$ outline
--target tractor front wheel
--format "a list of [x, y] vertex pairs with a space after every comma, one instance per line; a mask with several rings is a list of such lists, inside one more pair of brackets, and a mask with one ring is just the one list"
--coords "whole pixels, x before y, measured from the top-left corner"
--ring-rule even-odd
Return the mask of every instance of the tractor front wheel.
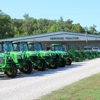
[[66, 61], [66, 65], [71, 65], [72, 61], [71, 58], [68, 58], [68, 61]]
[[16, 77], [17, 73], [17, 67], [15, 63], [11, 64], [9, 68], [5, 73], [7, 76], [12, 78]]

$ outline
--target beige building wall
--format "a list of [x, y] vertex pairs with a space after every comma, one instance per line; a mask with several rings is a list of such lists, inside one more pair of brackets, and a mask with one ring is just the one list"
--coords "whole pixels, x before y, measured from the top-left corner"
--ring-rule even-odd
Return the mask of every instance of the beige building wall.
[[65, 50], [69, 50], [70, 48], [70, 46], [75, 46], [76, 49], [80, 49], [78, 48], [83, 49], [84, 49], [84, 46], [91, 46], [96, 47], [96, 46], [100, 48], [100, 41], [87, 41], [89, 42], [81, 41], [48, 41], [44, 42], [45, 41], [41, 42], [43, 46], [43, 47], [46, 51], [46, 48], [50, 46], [51, 44], [55, 43], [62, 44], [64, 46]]

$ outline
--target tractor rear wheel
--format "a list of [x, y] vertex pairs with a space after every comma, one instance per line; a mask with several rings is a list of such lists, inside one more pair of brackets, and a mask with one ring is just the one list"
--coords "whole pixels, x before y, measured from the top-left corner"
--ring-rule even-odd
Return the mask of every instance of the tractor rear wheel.
[[17, 73], [17, 67], [15, 63], [14, 63], [10, 65], [9, 70], [8, 70], [4, 73], [9, 77], [13, 78], [16, 77]]
[[44, 71], [46, 68], [46, 62], [42, 59], [41, 58], [40, 63], [39, 62], [37, 68], [38, 70], [39, 71]]
[[52, 62], [49, 66], [50, 69], [56, 69], [59, 65], [58, 66], [58, 61], [55, 57], [52, 61]]
[[32, 64], [31, 62], [27, 60], [26, 63], [26, 64], [21, 70], [22, 72], [26, 74], [30, 74], [32, 71], [32, 67], [33, 69]]
[[59, 67], [65, 67], [66, 63], [64, 59], [62, 58], [60, 62], [59, 63]]

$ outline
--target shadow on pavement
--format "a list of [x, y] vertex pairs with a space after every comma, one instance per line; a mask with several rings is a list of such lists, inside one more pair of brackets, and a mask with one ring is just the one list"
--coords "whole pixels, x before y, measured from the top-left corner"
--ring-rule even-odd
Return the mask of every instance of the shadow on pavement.
[[8, 77], [4, 74], [0, 72], [0, 80], [8, 80], [22, 78], [29, 77], [33, 77], [44, 76], [48, 74], [58, 73], [59, 71], [63, 71], [72, 69], [73, 68], [81, 67], [84, 65], [82, 64], [86, 62], [79, 63], [81, 62], [76, 62], [74, 64], [73, 62], [70, 66], [68, 65], [64, 66], [66, 67], [59, 67], [56, 69], [48, 69], [48, 67], [45, 71], [41, 71], [33, 70], [31, 74], [25, 74], [21, 72], [18, 71], [18, 73], [16, 77], [14, 78], [10, 78]]

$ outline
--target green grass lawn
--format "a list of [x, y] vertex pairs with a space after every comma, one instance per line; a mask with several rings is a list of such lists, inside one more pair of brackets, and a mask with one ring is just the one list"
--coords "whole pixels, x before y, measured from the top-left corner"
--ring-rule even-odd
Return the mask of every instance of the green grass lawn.
[[37, 100], [100, 100], [100, 73], [98, 74], [96, 74], [92, 76], [81, 80], [72, 84], [68, 85], [65, 87], [56, 91], [54, 91], [51, 93], [47, 95], [42, 97], [39, 99]]

